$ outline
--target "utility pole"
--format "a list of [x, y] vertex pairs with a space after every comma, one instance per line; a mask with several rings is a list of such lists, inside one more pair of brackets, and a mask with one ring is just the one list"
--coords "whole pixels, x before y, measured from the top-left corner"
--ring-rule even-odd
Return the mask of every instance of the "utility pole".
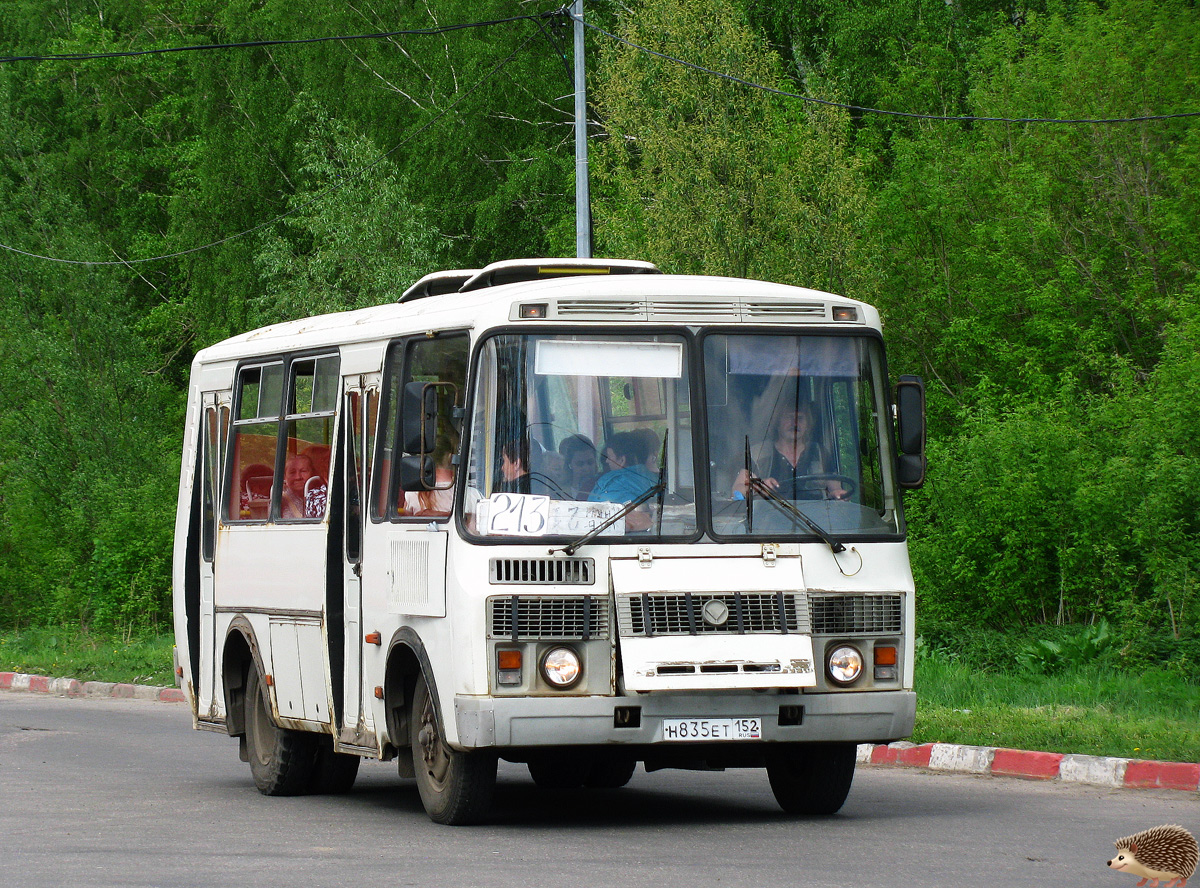
[[576, 228], [577, 258], [592, 258], [590, 199], [588, 176], [587, 115], [585, 74], [583, 0], [574, 0], [571, 7], [574, 29], [575, 136], [575, 152]]

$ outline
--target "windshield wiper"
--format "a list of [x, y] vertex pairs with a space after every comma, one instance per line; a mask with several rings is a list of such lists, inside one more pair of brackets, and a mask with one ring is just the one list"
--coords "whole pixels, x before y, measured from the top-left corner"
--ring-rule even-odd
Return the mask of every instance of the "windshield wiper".
[[845, 546], [841, 543], [832, 539], [826, 531], [789, 501], [780, 496], [768, 487], [763, 479], [749, 472], [747, 488], [754, 491], [785, 513], [798, 520], [804, 524], [826, 544], [831, 550], [835, 554], [845, 551]]
[[550, 555], [560, 550], [569, 556], [574, 555], [576, 550], [656, 495], [666, 488], [663, 470], [660, 467], [660, 480], [638, 497], [625, 505], [622, 509], [575, 541], [563, 547], [550, 549]]
[[658, 494], [657, 500], [658, 512], [656, 535], [661, 537], [664, 508], [664, 498], [666, 491], [666, 463], [667, 445], [670, 429], [666, 428], [664, 432], [660, 456], [660, 465], [657, 485], [656, 486]]

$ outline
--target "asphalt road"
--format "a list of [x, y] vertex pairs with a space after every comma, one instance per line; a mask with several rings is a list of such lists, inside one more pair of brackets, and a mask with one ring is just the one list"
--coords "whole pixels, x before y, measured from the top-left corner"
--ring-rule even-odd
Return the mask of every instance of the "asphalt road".
[[365, 761], [355, 790], [346, 796], [275, 799], [259, 796], [231, 738], [192, 731], [184, 705], [0, 693], [0, 887], [122, 886], [548, 886], [691, 888], [698, 886], [1007, 886], [1059, 885], [1131, 888], [1137, 879], [1107, 870], [1113, 840], [1151, 826], [1176, 822], [1200, 836], [1200, 801], [1194, 793], [1126, 790], [860, 766], [847, 804], [835, 818], [791, 819], [777, 810], [763, 771], [637, 773], [622, 791], [545, 792], [534, 787], [524, 767], [502, 763], [493, 823], [458, 829], [435, 825], [425, 817], [413, 781], [399, 779], [392, 764]]

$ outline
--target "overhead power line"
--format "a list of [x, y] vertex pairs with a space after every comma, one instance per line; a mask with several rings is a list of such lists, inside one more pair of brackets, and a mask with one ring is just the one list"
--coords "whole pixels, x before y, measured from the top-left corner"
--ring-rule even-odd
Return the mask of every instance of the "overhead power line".
[[495, 64], [474, 83], [461, 92], [450, 104], [406, 136], [402, 140], [368, 164], [344, 175], [341, 181], [329, 183], [310, 199], [256, 226], [199, 246], [153, 257], [97, 261], [67, 259], [39, 254], [0, 243], [0, 249], [28, 257], [69, 265], [96, 267], [115, 266], [130, 266], [180, 257], [209, 249], [262, 230], [316, 203], [329, 192], [339, 189], [355, 178], [367, 172], [453, 111], [470, 95], [509, 64], [541, 32], [534, 30], [524, 39], [519, 46]]
[[147, 258], [96, 261], [67, 259], [39, 254], [0, 243], [0, 250], [48, 261], [81, 266], [129, 266], [180, 257], [212, 248], [262, 230], [315, 203], [329, 191], [343, 187], [349, 180], [368, 171], [455, 109], [463, 100], [501, 70], [540, 33], [544, 33], [543, 22], [557, 18], [577, 19], [585, 27], [637, 51], [692, 70], [757, 90], [806, 103], [861, 113], [943, 122], [1031, 124], [1127, 124], [1200, 117], [1200, 111], [1147, 115], [1119, 118], [1019, 118], [964, 115], [941, 115], [867, 107], [818, 98], [762, 84], [642, 46], [576, 16], [566, 6], [542, 13], [420, 29], [408, 29], [364, 34], [187, 46], [99, 53], [0, 57], [0, 63], [59, 61], [82, 61], [181, 52], [311, 44], [324, 42], [379, 39], [401, 36], [428, 36], [526, 21], [533, 21], [538, 27], [517, 49], [501, 60], [449, 105], [369, 164], [347, 174], [341, 182], [332, 182], [310, 199], [254, 227], [193, 248]]
[[[951, 122], [1031, 124], [1123, 124], [1200, 117], [1200, 111], [1115, 118], [1018, 118], [960, 115], [941, 115], [873, 108], [826, 100], [761, 84], [642, 46], [589, 22], [583, 21], [586, 27], [635, 50], [683, 67], [768, 93], [812, 104], [866, 114], [884, 115], [910, 119]], [[565, 16], [576, 18], [568, 11], [564, 10]]]
[[561, 14], [560, 9], [542, 13], [428, 28], [400, 30], [362, 34], [291, 39], [265, 40], [215, 44], [202, 44], [161, 48], [93, 53], [77, 53], [0, 57], [0, 63], [63, 61], [82, 61], [213, 50], [224, 50], [312, 44], [326, 42], [374, 40], [403, 36], [430, 36], [464, 30], [484, 28], [523, 21], [538, 21], [555, 17]]

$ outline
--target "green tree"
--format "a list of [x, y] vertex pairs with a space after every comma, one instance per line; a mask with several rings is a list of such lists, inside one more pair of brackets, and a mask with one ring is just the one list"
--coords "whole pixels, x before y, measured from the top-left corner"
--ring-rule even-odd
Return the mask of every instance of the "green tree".
[[[847, 145], [847, 118], [824, 107], [801, 109], [793, 102], [652, 56], [622, 43], [606, 47], [597, 72], [595, 98], [607, 135], [597, 153], [597, 240], [611, 253], [651, 259], [671, 271], [728, 274], [789, 282], [865, 296], [873, 287], [873, 267], [854, 226], [868, 205], [866, 184]], [[762, 84], [783, 85], [778, 57], [765, 46], [736, 7], [721, 0], [691, 0], [684, 4], [647, 0], [623, 21], [622, 36], [635, 44]]]

